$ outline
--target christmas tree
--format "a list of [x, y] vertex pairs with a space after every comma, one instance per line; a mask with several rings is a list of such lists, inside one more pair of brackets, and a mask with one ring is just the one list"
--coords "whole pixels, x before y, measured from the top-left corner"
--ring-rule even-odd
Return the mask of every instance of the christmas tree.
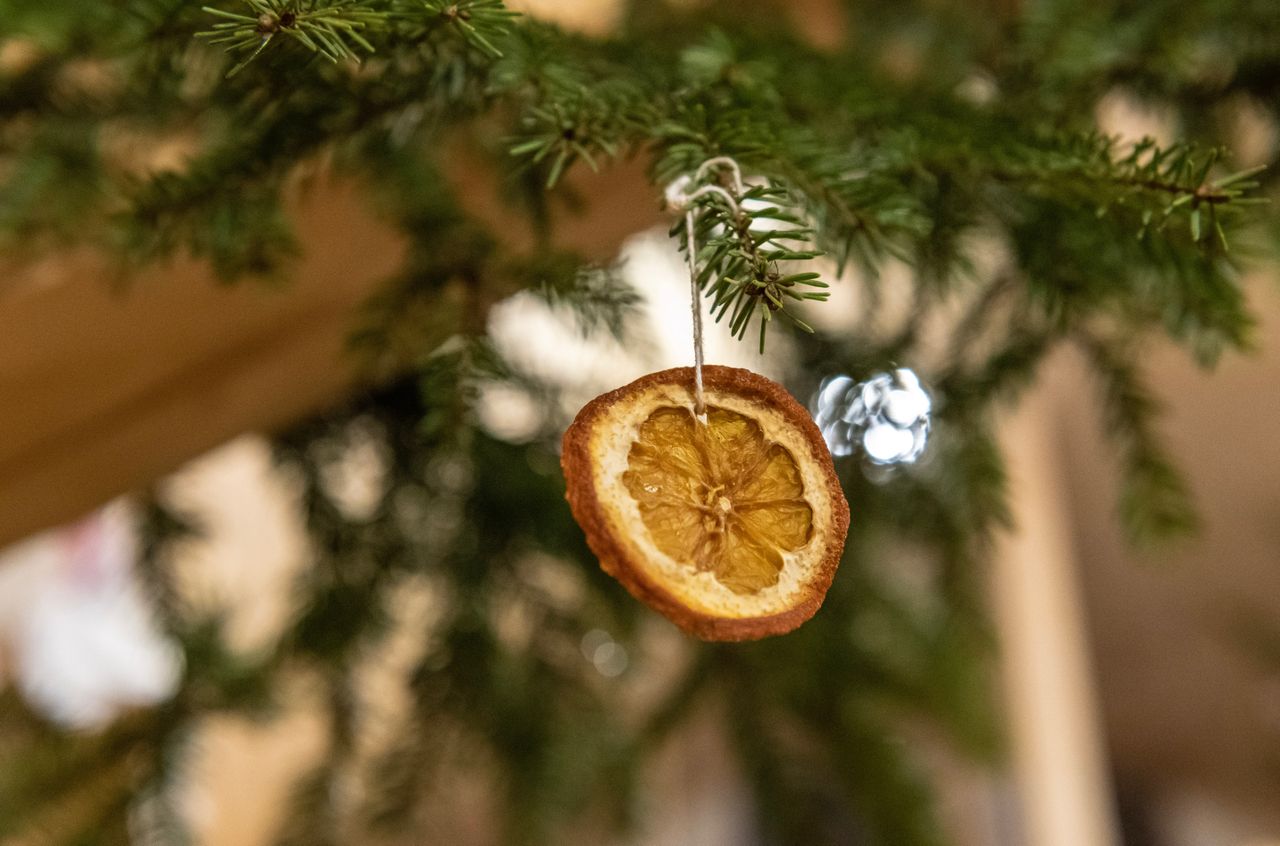
[[[408, 246], [403, 265], [362, 312], [350, 345], [367, 377], [348, 404], [274, 435], [281, 469], [297, 481], [314, 556], [295, 588], [296, 615], [270, 649], [246, 655], [228, 643], [223, 618], [185, 595], [168, 566], [173, 546], [199, 536], [200, 520], [157, 495], [146, 501], [141, 571], [166, 633], [181, 647], [185, 667], [175, 696], [90, 736], [60, 732], [8, 691], [0, 711], [0, 843], [187, 842], [181, 790], [194, 735], [209, 718], [229, 714], [267, 720], [302, 686], [324, 712], [329, 739], [319, 765], [298, 784], [278, 843], [427, 843], [461, 773], [483, 773], [500, 813], [496, 843], [602, 842], [643, 822], [644, 767], [696, 709], [713, 709], [749, 788], [759, 843], [944, 844], [927, 780], [903, 733], [904, 714], [937, 727], [965, 754], [988, 759], [1000, 749], [989, 679], [993, 645], [980, 591], [989, 539], [1009, 521], [995, 425], [1055, 349], [1077, 347], [1096, 379], [1099, 429], [1112, 444], [1121, 480], [1119, 516], [1137, 544], [1171, 538], [1196, 527], [1188, 492], [1164, 447], [1138, 362], [1143, 345], [1168, 337], [1206, 366], [1251, 342], [1242, 270], [1271, 256], [1278, 233], [1263, 209], [1275, 170], [1231, 150], [1242, 114], [1274, 124], [1280, 104], [1280, 19], [1269, 0], [778, 3], [629, 3], [606, 35], [579, 35], [487, 0], [228, 0], [205, 7], [179, 0], [0, 0], [0, 246], [16, 261], [87, 245], [117, 261], [122, 274], [181, 255], [206, 260], [228, 284], [287, 283], [302, 241], [286, 209], [305, 177], [320, 172], [352, 180]], [[489, 335], [491, 308], [520, 293], [570, 315], [585, 335], [634, 342], [636, 292], [618, 266], [565, 247], [565, 222], [590, 211], [593, 185], [643, 170], [632, 204], [660, 220], [663, 189], [716, 156], [732, 157], [748, 179], [741, 219], [701, 206], [696, 249], [704, 307], [747, 344], [768, 349], [785, 334], [796, 352], [787, 387], [806, 399], [830, 373], [864, 379], [896, 362], [916, 367], [937, 399], [929, 463], [881, 478], [853, 459], [837, 465], [854, 517], [839, 574], [820, 613], [793, 634], [754, 643], [709, 645], [684, 640], [657, 694], [638, 695], [635, 677], [659, 663], [650, 640], [675, 633], [599, 569], [567, 507], [556, 454], [565, 424], [563, 389], [503, 356]], [[397, 682], [410, 705], [374, 746], [361, 679], [393, 633], [411, 632], [415, 658]], [[518, 389], [548, 411], [532, 436], [508, 440], [476, 422], [476, 399], [496, 385]], [[1171, 138], [1128, 142], [1098, 129], [1099, 103], [1119, 95], [1161, 110]], [[375, 504], [357, 514], [334, 488], [334, 467], [358, 447], [379, 456]], [[907, 549], [936, 571], [925, 605], [895, 594], [882, 575]], [[834, 330], [821, 295], [827, 284], [857, 290], [858, 320]], [[137, 149], [178, 143], [181, 164], [148, 165]], [[406, 594], [429, 595], [437, 612], [404, 619]], [[670, 215], [671, 235], [687, 249], [682, 219]]]

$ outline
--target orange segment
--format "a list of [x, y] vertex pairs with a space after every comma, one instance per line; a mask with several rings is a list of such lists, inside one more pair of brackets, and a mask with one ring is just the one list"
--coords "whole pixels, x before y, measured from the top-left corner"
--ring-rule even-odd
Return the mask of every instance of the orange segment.
[[698, 422], [690, 408], [659, 407], [642, 424], [630, 451], [623, 482], [639, 505], [641, 518], [659, 549], [701, 571], [709, 571], [734, 593], [750, 593], [775, 584], [784, 563], [779, 551], [798, 549], [809, 540], [813, 512], [803, 497], [803, 487], [795, 461], [785, 449], [767, 441], [756, 421], [724, 408], [708, 407], [706, 423]]

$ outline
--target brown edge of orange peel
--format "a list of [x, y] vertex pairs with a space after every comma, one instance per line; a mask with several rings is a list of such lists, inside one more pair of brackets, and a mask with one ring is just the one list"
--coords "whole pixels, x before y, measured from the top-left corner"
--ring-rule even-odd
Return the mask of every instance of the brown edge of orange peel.
[[629, 384], [596, 397], [581, 410], [564, 435], [561, 462], [567, 485], [566, 496], [574, 517], [584, 531], [588, 545], [599, 560], [603, 570], [621, 582], [634, 597], [667, 617], [685, 632], [707, 641], [745, 641], [791, 632], [812, 617], [821, 606], [840, 563], [850, 519], [848, 505], [836, 475], [829, 451], [812, 417], [781, 385], [748, 370], [708, 364], [703, 370], [706, 388], [758, 400], [777, 409], [802, 433], [811, 450], [810, 458], [819, 464], [833, 508], [832, 533], [813, 577], [804, 586], [804, 597], [785, 611], [758, 618], [730, 618], [704, 614], [688, 607], [645, 572], [643, 566], [632, 560], [610, 531], [592, 481], [593, 477], [589, 440], [598, 418], [614, 404], [661, 384], [693, 385], [693, 369], [686, 366], [649, 374]]

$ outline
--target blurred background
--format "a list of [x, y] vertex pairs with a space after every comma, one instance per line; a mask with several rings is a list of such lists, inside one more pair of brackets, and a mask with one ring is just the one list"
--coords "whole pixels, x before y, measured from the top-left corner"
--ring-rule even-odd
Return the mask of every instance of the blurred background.
[[[289, 203], [302, 251], [283, 285], [219, 285], [203, 262], [181, 259], [114, 284], [97, 254], [69, 249], [12, 265], [0, 281], [0, 744], [0, 843], [189, 842], [219, 846], [278, 843], [581, 844], [947, 843], [959, 846], [1280, 846], [1280, 287], [1274, 266], [1260, 261], [1243, 281], [1258, 322], [1255, 349], [1204, 371], [1171, 344], [1147, 347], [1138, 365], [1166, 409], [1159, 429], [1193, 491], [1202, 526], [1191, 538], [1143, 549], [1127, 541], [1116, 517], [1119, 478], [1080, 351], [1062, 348], [1042, 362], [1035, 388], [997, 414], [1012, 520], [960, 581], [911, 532], [911, 515], [859, 529], [861, 494], [903, 511], [915, 500], [850, 457], [840, 461], [856, 532], [827, 609], [794, 636], [750, 647], [697, 647], [598, 573], [562, 500], [557, 439], [583, 402], [644, 373], [689, 362], [688, 273], [640, 165], [573, 176], [587, 210], [563, 221], [564, 238], [589, 255], [621, 259], [623, 281], [638, 294], [622, 334], [584, 334], [565, 307], [522, 292], [501, 298], [483, 318], [494, 365], [469, 382], [468, 429], [463, 438], [431, 428], [430, 373], [369, 388], [348, 340], [407, 248], [350, 180], [321, 173]], [[818, 378], [842, 371], [805, 337], [774, 335], [767, 354], [711, 328], [707, 360], [747, 367], [788, 383], [803, 402]], [[910, 310], [905, 264], [888, 261], [876, 303], [850, 271], [807, 317], [827, 339], [859, 333], [869, 311], [891, 326]], [[1098, 97], [1092, 114], [1100, 130], [1131, 139], [1176, 135], [1175, 115], [1120, 87]], [[1277, 155], [1276, 100], [1233, 110], [1231, 143], [1244, 167]], [[524, 2], [522, 9], [593, 37], [612, 31], [623, 14], [620, 2]], [[819, 42], [831, 31], [832, 3], [796, 3], [788, 22]], [[21, 43], [0, 33], [0, 65], [23, 62]], [[922, 360], [946, 350], [943, 326], [919, 341]], [[501, 222], [502, 204], [476, 193], [474, 213]], [[991, 243], [973, 251], [991, 269], [1008, 259]], [[29, 819], [31, 784], [53, 801]]]

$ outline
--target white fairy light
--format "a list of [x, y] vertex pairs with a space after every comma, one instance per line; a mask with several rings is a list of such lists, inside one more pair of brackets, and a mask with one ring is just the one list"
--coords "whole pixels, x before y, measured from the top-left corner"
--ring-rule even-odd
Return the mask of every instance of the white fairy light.
[[847, 375], [831, 376], [822, 382], [811, 403], [811, 412], [833, 456], [840, 457], [849, 455], [860, 448], [871, 463], [884, 466], [914, 463], [926, 448], [931, 422], [932, 401], [914, 372], [906, 368], [899, 368], [890, 373], [879, 373], [859, 384]]

